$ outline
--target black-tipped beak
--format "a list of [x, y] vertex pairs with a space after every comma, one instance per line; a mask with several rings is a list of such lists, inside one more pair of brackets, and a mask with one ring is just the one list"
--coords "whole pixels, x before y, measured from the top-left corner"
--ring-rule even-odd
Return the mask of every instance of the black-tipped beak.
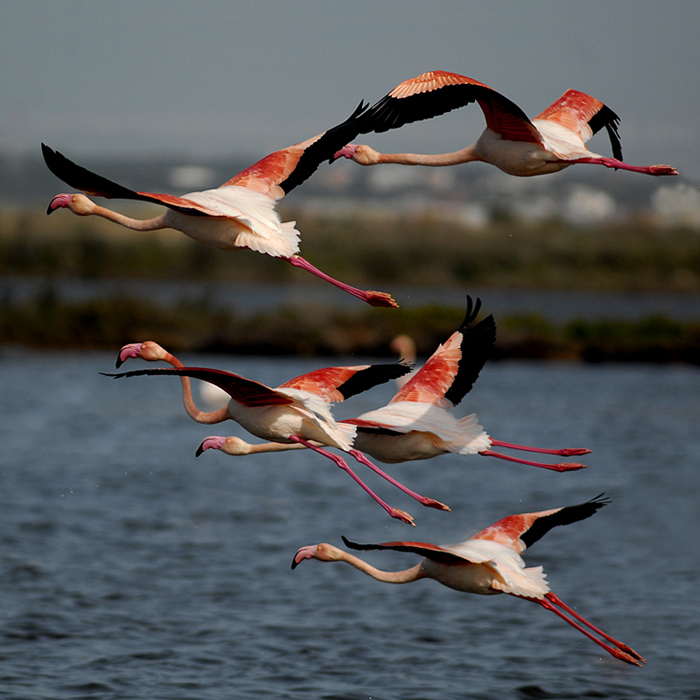
[[196, 458], [197, 457], [201, 456], [205, 450], [204, 445], [204, 440], [198, 447], [195, 453]]

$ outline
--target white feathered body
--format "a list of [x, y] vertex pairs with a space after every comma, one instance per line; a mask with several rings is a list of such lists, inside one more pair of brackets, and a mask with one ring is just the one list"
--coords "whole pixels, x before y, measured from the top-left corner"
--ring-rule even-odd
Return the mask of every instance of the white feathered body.
[[478, 453], [491, 447], [491, 440], [478, 421], [477, 414], [471, 414], [459, 420], [439, 405], [408, 401], [391, 402], [382, 408], [360, 415], [357, 420], [364, 421], [402, 433], [397, 436], [368, 432], [358, 429], [354, 444], [356, 448], [385, 463], [396, 463], [413, 460], [426, 459], [450, 452], [465, 455]]
[[492, 595], [498, 593], [510, 593], [515, 595], [541, 599], [550, 590], [541, 566], [525, 568], [525, 563], [521, 556], [511, 548], [503, 544], [489, 540], [473, 539], [454, 545], [441, 545], [442, 549], [452, 552], [467, 560], [462, 564], [446, 564], [427, 559], [423, 559], [422, 566], [428, 575], [446, 586], [460, 591], [484, 595]]
[[166, 224], [200, 242], [225, 250], [232, 250], [236, 248], [246, 248], [276, 257], [289, 257], [299, 252], [299, 232], [295, 228], [295, 222], [282, 222], [275, 208], [275, 201], [268, 195], [241, 186], [232, 185], [188, 194], [182, 197], [203, 207], [208, 211], [204, 216], [190, 215], [169, 209], [166, 214]]

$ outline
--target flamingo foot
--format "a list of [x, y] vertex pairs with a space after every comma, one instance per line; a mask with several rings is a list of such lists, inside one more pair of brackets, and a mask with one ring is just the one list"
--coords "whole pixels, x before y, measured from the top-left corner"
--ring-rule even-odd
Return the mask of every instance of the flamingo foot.
[[678, 175], [677, 169], [671, 166], [667, 165], [659, 164], [648, 166], [649, 175], [658, 176], [669, 176]]
[[558, 451], [557, 454], [568, 457], [573, 456], [578, 456], [592, 453], [591, 450], [586, 448], [565, 448]]
[[390, 294], [371, 290], [368, 290], [364, 292], [366, 302], [372, 306], [377, 307], [399, 308], [399, 305]]
[[410, 514], [406, 512], [392, 507], [387, 507], [387, 511], [391, 517], [402, 521], [414, 527], [415, 527], [414, 519]]
[[560, 463], [553, 465], [538, 465], [558, 472], [573, 471], [587, 468], [588, 466], [580, 463]]
[[451, 511], [450, 507], [434, 499], [424, 497], [418, 501], [424, 506], [444, 511]]
[[636, 657], [626, 652], [619, 649], [614, 648], [610, 648], [609, 653], [614, 657], [627, 663], [641, 667], [647, 661], [642, 657], [636, 658]]

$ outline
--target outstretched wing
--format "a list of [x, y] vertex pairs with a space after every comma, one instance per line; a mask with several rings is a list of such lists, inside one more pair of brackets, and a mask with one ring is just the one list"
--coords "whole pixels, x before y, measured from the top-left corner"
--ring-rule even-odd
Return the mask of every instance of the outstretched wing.
[[444, 344], [439, 346], [423, 367], [406, 383], [390, 402], [408, 401], [439, 404], [444, 398], [456, 406], [473, 386], [490, 353], [495, 342], [496, 332], [495, 322], [492, 315], [473, 326], [481, 306], [480, 298], [473, 303], [471, 297], [467, 295], [467, 309], [465, 317], [460, 327]]
[[502, 139], [542, 143], [542, 137], [521, 108], [510, 100], [486, 85], [468, 77], [443, 71], [431, 71], [405, 81], [368, 109], [362, 118], [363, 129], [360, 133], [383, 132], [401, 127], [406, 124], [435, 117], [477, 101], [484, 114], [488, 128], [500, 135]]
[[278, 388], [293, 388], [312, 392], [328, 402], [340, 402], [373, 387], [404, 375], [411, 371], [411, 366], [403, 363], [384, 364], [342, 367], [333, 367], [321, 369], [302, 375], [283, 384]]
[[42, 151], [46, 164], [54, 175], [75, 189], [80, 190], [89, 195], [104, 197], [110, 199], [124, 199], [149, 202], [162, 205], [174, 210], [190, 215], [213, 216], [220, 216], [220, 214], [190, 200], [172, 195], [134, 191], [111, 181], [73, 162], [60, 153], [42, 143]]
[[316, 170], [322, 162], [331, 159], [333, 154], [355, 138], [361, 131], [361, 123], [359, 119], [368, 108], [362, 101], [348, 119], [325, 132], [308, 140], [275, 152], [260, 160], [225, 183], [224, 186], [233, 185], [245, 187], [269, 194], [274, 186], [278, 186], [286, 194], [309, 178]]
[[[611, 142], [613, 157], [619, 160], [623, 159], [621, 143], [618, 129], [620, 122], [619, 116], [603, 103], [589, 95], [569, 88], [562, 96], [534, 119], [543, 119], [559, 123], [566, 128], [579, 135], [584, 142], [601, 129], [605, 127]], [[585, 129], [581, 129], [584, 124], [590, 128], [590, 133]]]
[[540, 512], [508, 516], [478, 533], [468, 540], [491, 540], [507, 546], [513, 549], [517, 552], [521, 552], [536, 542], [554, 527], [580, 521], [591, 516], [610, 501], [603, 493], [585, 503], [574, 506], [566, 507]]
[[439, 546], [428, 543], [400, 541], [396, 542], [389, 542], [378, 544], [360, 544], [353, 542], [342, 536], [342, 539], [346, 546], [351, 549], [359, 551], [382, 550], [392, 550], [406, 552], [410, 552], [443, 564], [463, 564], [466, 562], [481, 563], [481, 559], [470, 559], [465, 556], [461, 556]]
[[290, 404], [294, 402], [292, 398], [280, 394], [273, 389], [259, 383], [228, 372], [206, 368], [190, 367], [180, 368], [153, 368], [113, 374], [107, 373], [101, 373], [105, 376], [116, 378], [150, 375], [172, 375], [192, 377], [216, 385], [226, 392], [235, 400], [248, 407]]

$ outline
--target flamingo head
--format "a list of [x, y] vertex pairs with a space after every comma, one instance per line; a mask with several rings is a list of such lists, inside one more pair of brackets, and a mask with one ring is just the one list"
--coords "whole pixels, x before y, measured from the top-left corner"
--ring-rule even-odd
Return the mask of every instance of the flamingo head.
[[241, 449], [240, 451], [234, 451], [229, 452], [226, 448], [230, 440], [232, 445], [235, 450], [237, 440], [242, 445], [246, 445], [248, 444], [238, 438], [233, 437], [211, 436], [206, 438], [199, 446], [196, 451], [196, 456], [199, 457], [202, 453], [208, 449], [215, 449], [223, 451], [229, 454], [238, 455], [246, 454], [248, 452]]
[[343, 552], [334, 546], [327, 543], [319, 543], [321, 544], [307, 546], [300, 548], [295, 555], [291, 567], [293, 569], [306, 559], [316, 559], [327, 562], [341, 561]]
[[334, 159], [344, 157], [353, 160], [359, 164], [364, 166], [371, 165], [379, 164], [381, 154], [369, 146], [363, 145], [349, 144], [334, 154]]
[[342, 157], [349, 159], [354, 159], [355, 153], [358, 146], [354, 144], [348, 144], [334, 154], [332, 161], [334, 161]]
[[92, 214], [94, 210], [94, 203], [83, 194], [64, 194], [57, 194], [49, 204], [47, 210], [47, 215], [60, 208], [67, 208], [77, 215], [84, 216]]
[[163, 348], [153, 341], [145, 341], [143, 342], [133, 343], [123, 346], [119, 352], [115, 367], [119, 368], [127, 359], [136, 358], [140, 358], [149, 361], [154, 361], [165, 360], [166, 352]]

